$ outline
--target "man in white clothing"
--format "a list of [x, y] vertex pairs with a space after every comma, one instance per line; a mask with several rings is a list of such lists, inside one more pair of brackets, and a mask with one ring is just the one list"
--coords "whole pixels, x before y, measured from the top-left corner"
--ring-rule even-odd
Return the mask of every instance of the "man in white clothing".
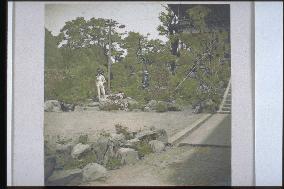
[[103, 96], [103, 100], [105, 97], [105, 92], [104, 83], [106, 82], [105, 78], [102, 73], [103, 72], [99, 71], [97, 76], [96, 77], [96, 82], [98, 95], [98, 99], [101, 100], [101, 93]]

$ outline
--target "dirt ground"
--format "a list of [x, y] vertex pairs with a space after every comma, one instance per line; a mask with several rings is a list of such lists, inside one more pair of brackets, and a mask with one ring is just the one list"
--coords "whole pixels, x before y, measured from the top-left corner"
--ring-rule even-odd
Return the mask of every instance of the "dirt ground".
[[156, 154], [150, 154], [134, 165], [127, 165], [119, 169], [110, 171], [108, 173], [108, 178], [104, 181], [95, 181], [81, 184], [81, 186], [226, 186], [230, 185], [230, 149], [215, 148], [207, 147], [198, 147], [185, 146], [181, 147], [174, 147], [167, 150], [158, 155]]
[[110, 112], [104, 111], [95, 111], [73, 112], [62, 112], [58, 113], [54, 112], [44, 112], [44, 132], [45, 136], [63, 136], [68, 137], [77, 136], [81, 134], [86, 134], [95, 133], [100, 130], [104, 129], [105, 131], [114, 132], [115, 130], [115, 124], [119, 123], [133, 131], [138, 130], [145, 126], [149, 127], [153, 126], [159, 129], [165, 129], [170, 137], [171, 136], [181, 130], [200, 118], [203, 114], [194, 114], [189, 110], [182, 110], [184, 111], [159, 113], [153, 112], [136, 112], [114, 111]]
[[[230, 136], [230, 116], [219, 114], [212, 117], [199, 128], [192, 133], [183, 140], [182, 143], [191, 142], [195, 143], [196, 141], [197, 146], [185, 145], [178, 147], [177, 146], [169, 147], [167, 150], [160, 153], [149, 154], [142, 160], [133, 165], [128, 165], [116, 170], [108, 171], [108, 178], [104, 181], [95, 181], [81, 184], [88, 186], [169, 186], [231, 186], [231, 154], [230, 141], [227, 141]], [[217, 146], [215, 144], [218, 139], [218, 144], [226, 144], [230, 146]], [[197, 144], [212, 144], [214, 145], [203, 146]], [[213, 131], [205, 130], [209, 128], [214, 127]], [[196, 140], [197, 136], [200, 140]]]

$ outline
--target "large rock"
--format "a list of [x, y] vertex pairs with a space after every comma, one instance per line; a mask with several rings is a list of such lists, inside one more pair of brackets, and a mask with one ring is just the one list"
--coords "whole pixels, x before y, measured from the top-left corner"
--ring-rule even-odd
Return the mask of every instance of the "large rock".
[[55, 100], [47, 100], [44, 104], [44, 111], [49, 112], [62, 112], [61, 105], [61, 103], [59, 101]]
[[138, 152], [131, 148], [120, 148], [117, 152], [117, 157], [121, 160], [121, 164], [133, 164], [137, 162], [138, 159], [139, 161]]
[[147, 107], [147, 108], [151, 110], [155, 110], [158, 103], [156, 100], [150, 100], [146, 105], [144, 109]]
[[158, 129], [160, 130], [155, 130], [155, 131], [157, 134], [156, 140], [163, 141], [161, 142], [168, 143], [168, 137], [167, 133], [165, 129]]
[[99, 164], [95, 163], [89, 163], [91, 164], [87, 164], [83, 169], [83, 180], [84, 182], [88, 181], [92, 181], [105, 178], [107, 177], [107, 172], [106, 168]]
[[71, 155], [71, 153], [73, 146], [71, 143], [63, 144], [59, 144], [57, 143], [55, 147], [56, 149], [56, 153], [58, 153], [63, 154], [67, 156], [67, 155]]
[[111, 133], [110, 140], [111, 141], [113, 142], [115, 146], [119, 146], [123, 145], [126, 141], [125, 136], [121, 133], [119, 134], [115, 133]]
[[62, 170], [54, 171], [52, 175], [49, 177], [46, 184], [48, 185], [55, 186], [75, 185], [77, 185], [82, 184], [83, 174], [81, 169], [74, 169], [72, 170]]
[[109, 137], [101, 136], [100, 136], [96, 141], [93, 145], [92, 143], [92, 147], [97, 157], [97, 161], [98, 163], [102, 163], [104, 162], [104, 158], [106, 153], [108, 149], [109, 141]]
[[174, 102], [169, 102], [168, 104], [167, 102], [168, 111], [181, 111], [182, 109], [179, 105]]
[[73, 158], [80, 158], [78, 157], [82, 156], [82, 154], [88, 152], [90, 149], [90, 145], [86, 144], [78, 143], [80, 144], [75, 145], [72, 150], [71, 155]]
[[91, 102], [86, 105], [89, 107], [98, 107], [100, 103], [98, 102]]
[[74, 111], [77, 112], [81, 112], [86, 110], [86, 107], [78, 105], [76, 107], [75, 105]]
[[136, 148], [138, 144], [139, 146], [140, 141], [141, 142], [138, 138], [136, 138], [126, 141], [126, 144], [125, 142], [124, 147], [131, 148], [137, 149]]
[[158, 140], [153, 140], [149, 142], [149, 144], [151, 147], [154, 153], [155, 152], [160, 152], [164, 150], [165, 148], [165, 144], [162, 142]]
[[62, 111], [67, 112], [69, 112], [74, 111], [75, 105], [73, 104], [66, 103], [62, 102], [61, 105], [61, 107]]
[[55, 168], [56, 164], [56, 158], [53, 156], [47, 156], [45, 157], [44, 168], [44, 174], [45, 180], [52, 174]]
[[156, 130], [152, 130], [146, 129], [147, 130], [143, 130], [137, 133], [135, 137], [140, 140], [145, 141], [157, 140], [161, 141], [165, 143], [168, 143], [168, 139], [167, 132], [163, 129]]

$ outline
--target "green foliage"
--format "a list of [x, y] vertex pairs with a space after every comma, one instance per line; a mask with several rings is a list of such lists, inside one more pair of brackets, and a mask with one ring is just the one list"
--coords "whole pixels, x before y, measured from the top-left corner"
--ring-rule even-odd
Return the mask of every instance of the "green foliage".
[[107, 103], [100, 107], [100, 110], [107, 111], [112, 111], [119, 110], [120, 109], [120, 105], [119, 104], [111, 103]]
[[90, 152], [88, 153], [82, 157], [80, 158], [82, 159], [72, 159], [64, 162], [64, 164], [63, 168], [66, 170], [71, 169], [75, 169], [79, 168], [80, 169], [84, 168], [87, 164], [91, 163], [95, 163], [97, 159], [96, 156], [97, 155], [93, 152]]
[[116, 157], [110, 157], [106, 165], [106, 168], [110, 170], [112, 170], [120, 168], [122, 164], [120, 159]]
[[88, 141], [88, 135], [86, 134], [82, 135], [80, 135], [78, 141], [79, 143], [86, 144]]
[[138, 153], [139, 158], [141, 158], [148, 154], [153, 153], [153, 151], [150, 145], [146, 142], [143, 141], [137, 144], [136, 149]]
[[[225, 54], [230, 54], [229, 32], [225, 31], [221, 31], [205, 32], [207, 26], [205, 21], [212, 11], [205, 6], [197, 5], [190, 8], [187, 12], [187, 16], [199, 31], [196, 33], [180, 33], [176, 27], [178, 20], [175, 19], [174, 14], [169, 7], [158, 16], [162, 24], [157, 28], [161, 35], [165, 35], [168, 39], [167, 43], [156, 39], [151, 39], [136, 32], [128, 32], [124, 39], [122, 33], [118, 32], [118, 23], [114, 21], [113, 23], [111, 39], [113, 43], [118, 44], [112, 47], [112, 54], [115, 61], [112, 65], [111, 93], [122, 92], [138, 101], [138, 105], [134, 105], [129, 109], [143, 108], [143, 104], [147, 103], [151, 100], [164, 101], [175, 100], [180, 104], [194, 104], [202, 101], [207, 103], [209, 111], [213, 110], [220, 102], [226, 85], [230, 77], [230, 60], [224, 59]], [[96, 82], [96, 73], [98, 68], [102, 68], [106, 77], [108, 61], [108, 19], [92, 18], [89, 21], [79, 17], [73, 20], [66, 22], [59, 35], [53, 36], [51, 32], [47, 30], [45, 32], [45, 100], [56, 99], [69, 103], [79, 104], [87, 99], [92, 98], [97, 95]], [[143, 70], [148, 70], [149, 74], [149, 87], [143, 90], [142, 86]], [[197, 70], [194, 77], [187, 77], [189, 71], [194, 65], [198, 65]], [[110, 104], [103, 107], [104, 110], [118, 110], [119, 106], [114, 104]], [[127, 55], [122, 58], [122, 52], [117, 46], [127, 50]], [[203, 84], [211, 90], [203, 91], [198, 88]], [[183, 43], [186, 48], [177, 49], [179, 41]], [[62, 43], [66, 40], [66, 44]], [[178, 89], [175, 88], [180, 85]]]
[[123, 126], [122, 125], [118, 123], [119, 124], [115, 124], [115, 129], [117, 134], [123, 134], [126, 140], [134, 139], [133, 138], [133, 137], [132, 133], [130, 133], [128, 128]]
[[156, 112], [164, 112], [168, 111], [168, 108], [166, 103], [162, 102], [158, 102], [157, 106], [156, 107]]

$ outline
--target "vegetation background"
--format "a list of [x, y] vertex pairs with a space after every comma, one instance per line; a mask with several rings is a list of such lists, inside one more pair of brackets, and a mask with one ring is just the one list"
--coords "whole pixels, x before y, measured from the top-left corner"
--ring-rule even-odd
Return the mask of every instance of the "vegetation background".
[[[79, 104], [90, 98], [94, 98], [97, 94], [96, 83], [97, 68], [102, 69], [107, 77], [107, 71], [109, 47], [109, 24], [112, 24], [111, 37], [111, 53], [113, 62], [111, 72], [111, 93], [122, 92], [143, 104], [151, 100], [174, 101], [183, 105], [195, 105], [205, 101], [208, 110], [216, 108], [222, 99], [223, 94], [230, 77], [230, 34], [228, 30], [213, 28], [211, 23], [212, 11], [208, 6], [196, 5], [186, 11], [186, 18], [195, 30], [194, 32], [184, 32], [181, 28], [181, 23], [172, 10], [168, 6], [159, 16], [161, 23], [157, 28], [160, 34], [166, 36], [168, 40], [164, 42], [158, 39], [151, 39], [136, 32], [120, 32], [123, 23], [119, 23], [102, 18], [93, 18], [86, 20], [82, 17], [66, 22], [60, 33], [55, 36], [45, 28], [45, 100], [55, 99], [68, 103]], [[142, 87], [143, 71], [149, 71], [149, 85], [146, 89]]]

